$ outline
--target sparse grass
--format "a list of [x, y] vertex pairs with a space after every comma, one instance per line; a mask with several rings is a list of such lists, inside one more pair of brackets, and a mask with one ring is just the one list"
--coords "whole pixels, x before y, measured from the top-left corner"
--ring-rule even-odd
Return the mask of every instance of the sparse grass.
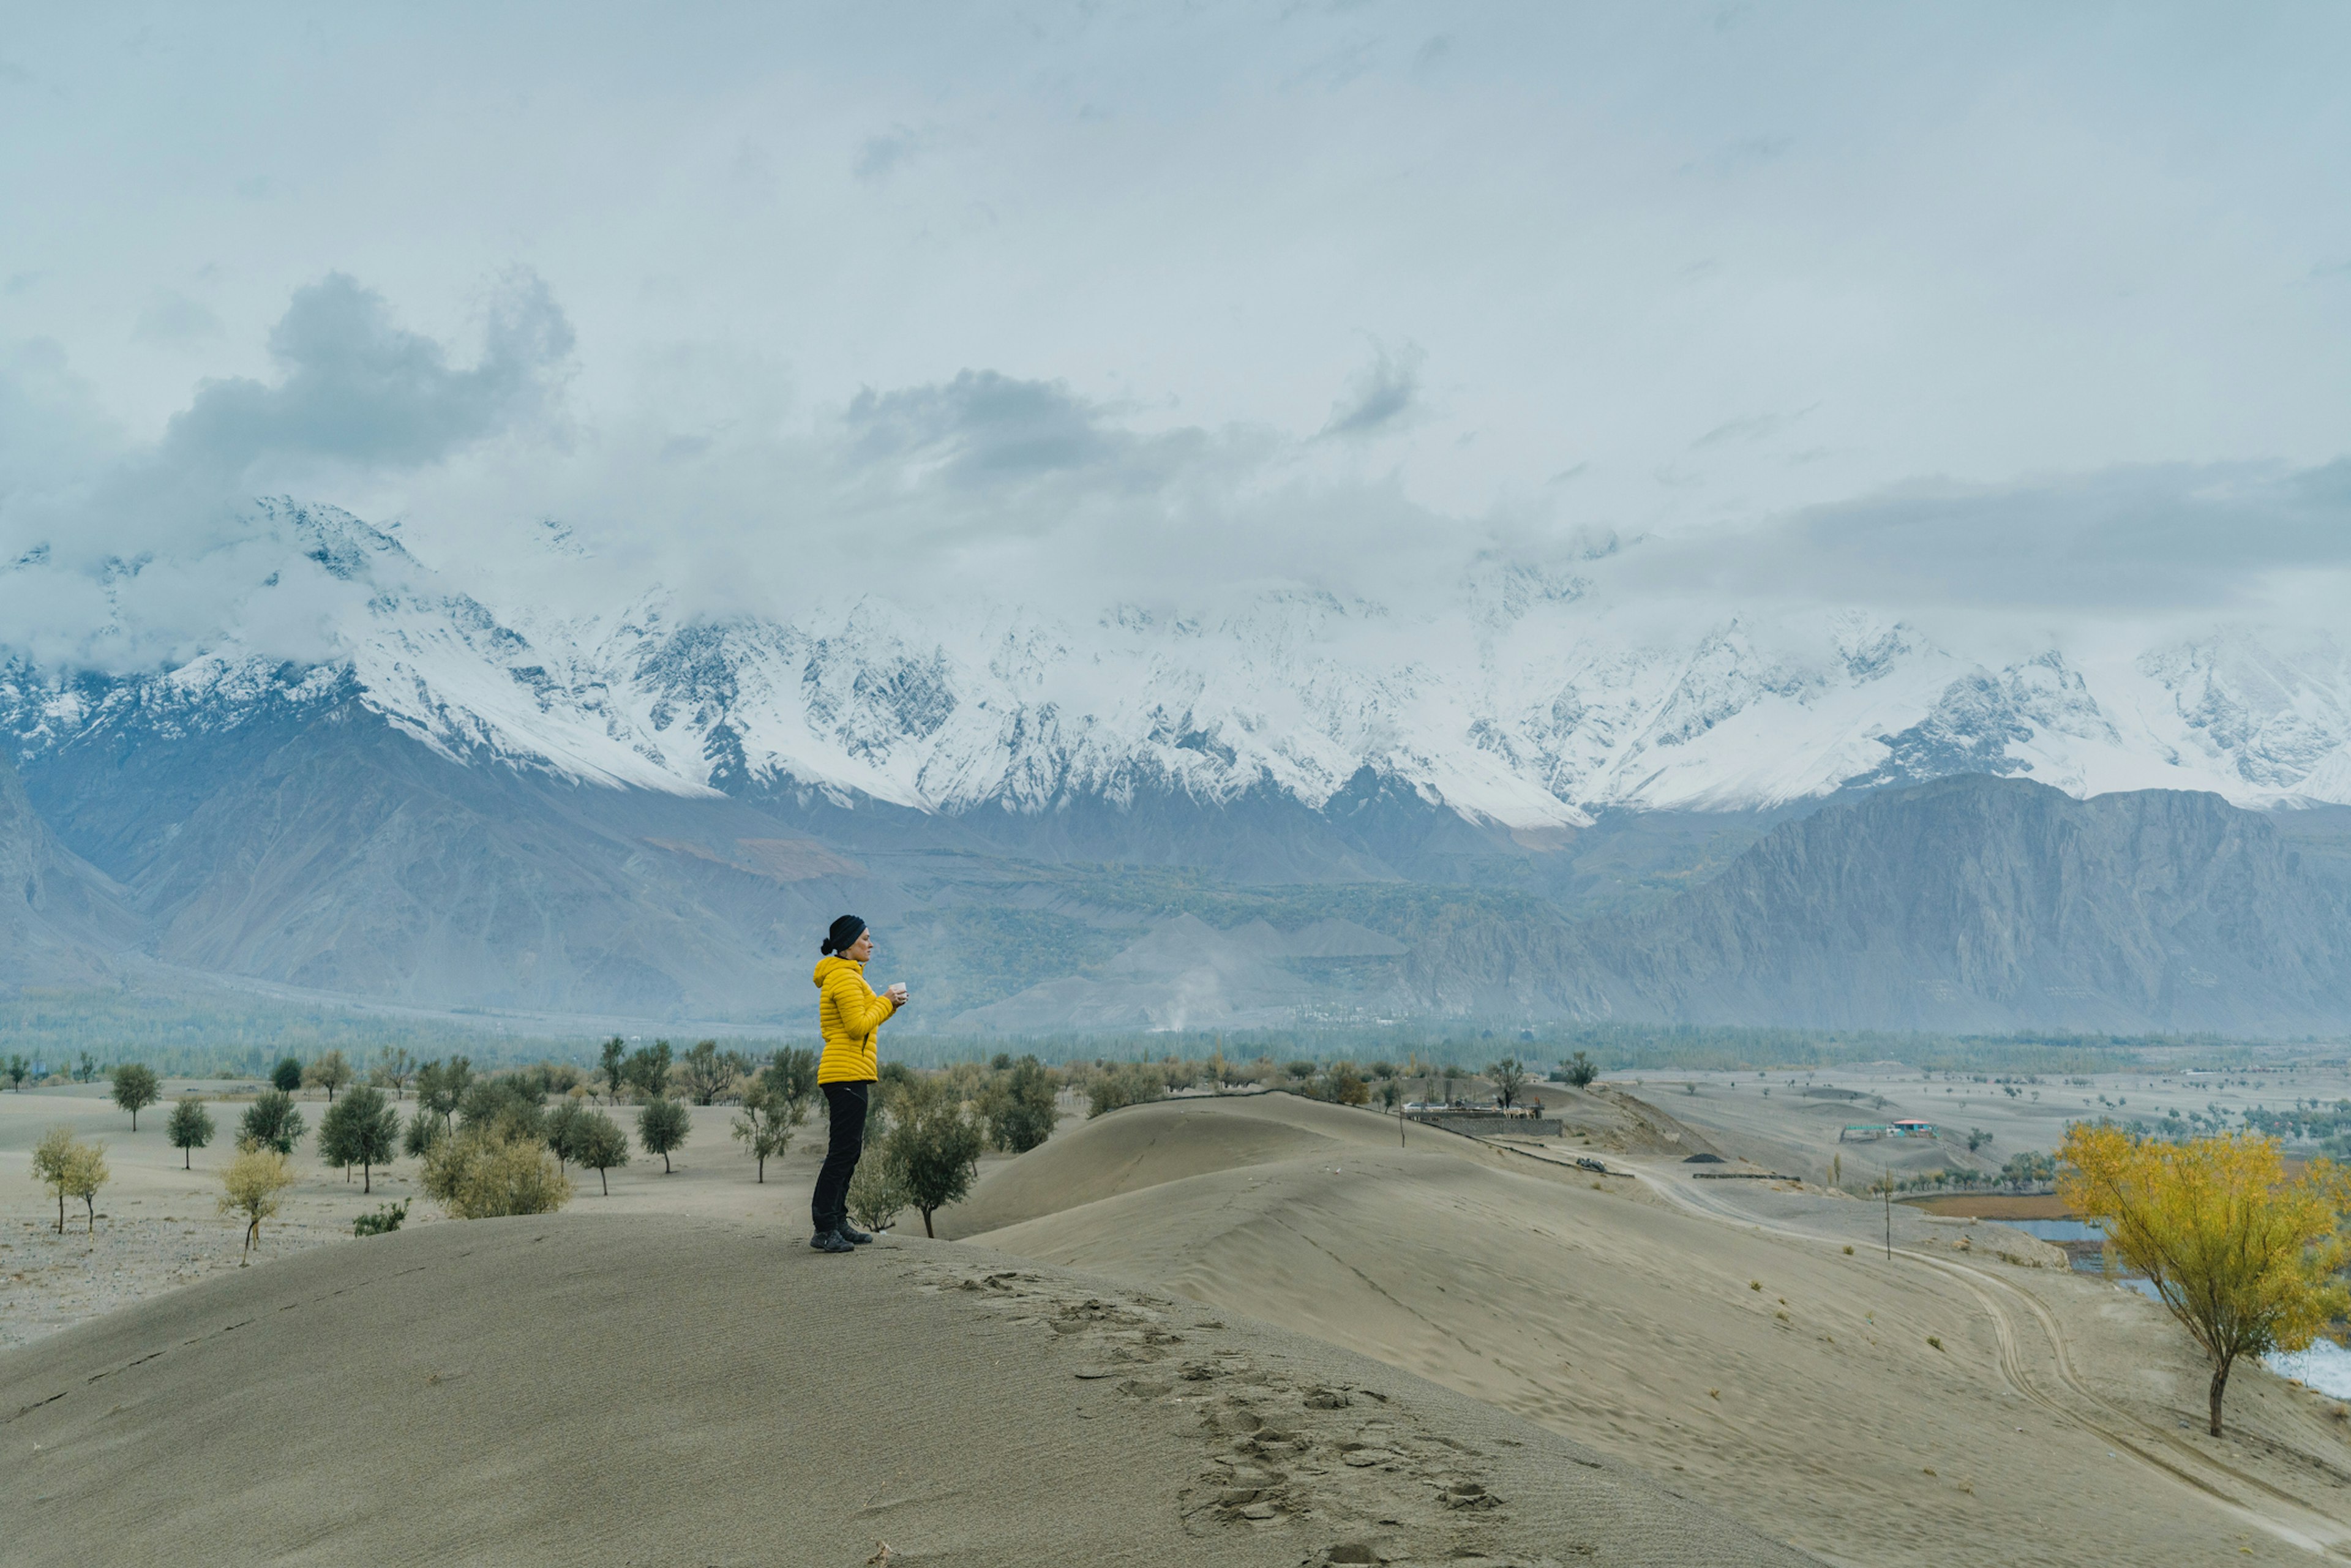
[[1751, 1280], [1750, 1285], [1750, 1291], [1761, 1292], [1763, 1288], [1760, 1280]]
[[1709, 1398], [1719, 1400], [1720, 1396], [1720, 1392], [1719, 1388], [1714, 1387], [1710, 1387], [1708, 1391]]
[[1853, 1256], [1855, 1253], [1855, 1249], [1851, 1244], [1847, 1244], [1843, 1247], [1843, 1253], [1846, 1256]]
[[1940, 1352], [1944, 1350], [1943, 1343], [1938, 1336], [1930, 1334], [1926, 1337], [1926, 1343], [1931, 1347]]

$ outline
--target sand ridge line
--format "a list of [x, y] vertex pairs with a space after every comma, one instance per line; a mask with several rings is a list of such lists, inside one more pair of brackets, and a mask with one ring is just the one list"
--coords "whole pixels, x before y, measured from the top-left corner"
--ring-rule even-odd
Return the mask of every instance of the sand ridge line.
[[[2063, 1420], [2071, 1422], [2195, 1491], [2226, 1511], [2295, 1546], [2325, 1557], [2351, 1562], [2351, 1526], [2301, 1498], [2178, 1439], [2093, 1391], [2074, 1367], [2061, 1323], [2045, 1304], [2013, 1282], [1968, 1264], [1896, 1246], [1892, 1257], [1924, 1265], [1966, 1289], [1991, 1319], [2001, 1351], [1999, 1363], [2003, 1378], [2019, 1394]], [[2003, 1298], [2020, 1299], [2048, 1342], [2051, 1362], [2065, 1388], [2113, 1421], [2137, 1431], [2137, 1439], [2053, 1397], [2032, 1380], [2025, 1364], [2019, 1325]], [[1643, 1172], [1641, 1179], [1688, 1213], [1816, 1246], [1841, 1245], [1829, 1238], [1716, 1207], [1716, 1200], [1680, 1189], [1652, 1172]], [[2150, 1441], [2266, 1495], [2297, 1521], [2261, 1510], [2146, 1446]]]
[[[1046, 1327], [1057, 1347], [1089, 1358], [1071, 1370], [1081, 1382], [1117, 1380], [1116, 1394], [1200, 1445], [1201, 1468], [1179, 1495], [1185, 1532], [1195, 1537], [1298, 1524], [1339, 1537], [1302, 1561], [1311, 1563], [1368, 1563], [1425, 1559], [1531, 1564], [1557, 1560], [1504, 1554], [1490, 1529], [1510, 1517], [1475, 1447], [1437, 1432], [1381, 1389], [1300, 1378], [1278, 1354], [1228, 1347], [1186, 1351], [1194, 1336], [1221, 1333], [1227, 1325], [1203, 1307], [1155, 1301], [1139, 1291], [1096, 1288], [1081, 1294], [1026, 1269], [975, 1272], [947, 1263], [919, 1270], [926, 1289], [975, 1293], [988, 1310], [1020, 1325]], [[1599, 1551], [1595, 1543], [1570, 1542], [1562, 1549], [1579, 1557]], [[1578, 1465], [1605, 1471], [1601, 1460], [1576, 1458]]]

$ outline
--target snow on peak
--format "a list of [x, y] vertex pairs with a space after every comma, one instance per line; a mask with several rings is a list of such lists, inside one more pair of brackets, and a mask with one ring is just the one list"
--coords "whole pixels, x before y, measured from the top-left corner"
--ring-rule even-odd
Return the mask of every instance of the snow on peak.
[[[0, 708], [27, 754], [107, 724], [226, 725], [262, 706], [356, 699], [454, 759], [548, 770], [588, 783], [695, 793], [785, 781], [930, 810], [1036, 810], [1174, 789], [1213, 802], [1270, 787], [1319, 810], [1366, 766], [1477, 821], [1523, 831], [1578, 826], [1598, 807], [1720, 809], [1775, 804], [1845, 787], [1981, 770], [2033, 777], [2079, 794], [2151, 786], [2214, 789], [2243, 803], [2351, 800], [2351, 659], [2329, 642], [2283, 643], [2241, 628], [2108, 658], [2080, 660], [2054, 648], [1992, 664], [1940, 646], [1902, 622], [1853, 611], [1795, 628], [1738, 617], [1667, 630], [1593, 598], [1582, 576], [1492, 559], [1473, 563], [1447, 610], [1414, 612], [1308, 591], [1269, 591], [1216, 616], [1121, 607], [1065, 620], [995, 603], [932, 612], [871, 595], [818, 617], [700, 619], [656, 588], [606, 613], [564, 616], [530, 604], [489, 605], [413, 558], [394, 535], [340, 510], [277, 498], [253, 511], [266, 570], [210, 646], [142, 676], [92, 677], [16, 663], [0, 669]], [[321, 656], [290, 663], [261, 652], [271, 619], [308, 618], [324, 628]], [[549, 521], [545, 547], [574, 554], [568, 530]]]

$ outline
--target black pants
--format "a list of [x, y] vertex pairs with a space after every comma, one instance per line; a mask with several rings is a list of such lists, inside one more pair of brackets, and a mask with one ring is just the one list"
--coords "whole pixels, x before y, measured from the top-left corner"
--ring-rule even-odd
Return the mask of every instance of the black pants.
[[829, 1109], [829, 1147], [815, 1185], [812, 1204], [813, 1234], [837, 1229], [847, 1218], [846, 1195], [862, 1149], [872, 1081], [829, 1083], [820, 1086]]

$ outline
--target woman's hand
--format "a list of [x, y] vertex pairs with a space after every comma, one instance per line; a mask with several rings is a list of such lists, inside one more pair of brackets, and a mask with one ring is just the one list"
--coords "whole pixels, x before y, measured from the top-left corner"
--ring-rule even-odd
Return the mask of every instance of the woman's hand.
[[893, 1004], [902, 1007], [906, 1005], [910, 999], [910, 993], [907, 985], [902, 982], [894, 983], [889, 987], [885, 994]]

